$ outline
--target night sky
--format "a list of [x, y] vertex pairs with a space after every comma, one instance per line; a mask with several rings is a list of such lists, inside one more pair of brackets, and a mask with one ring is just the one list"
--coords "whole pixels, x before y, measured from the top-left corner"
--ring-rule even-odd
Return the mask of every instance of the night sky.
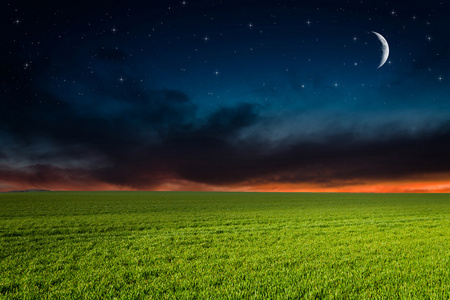
[[[450, 192], [450, 3], [443, 1], [244, 1], [93, 1], [3, 1], [0, 5], [1, 54], [0, 91], [0, 191], [34, 188], [58, 190], [174, 190], [263, 191]], [[390, 54], [386, 63], [378, 69], [382, 53], [381, 43], [372, 31], [382, 34], [389, 44]]]

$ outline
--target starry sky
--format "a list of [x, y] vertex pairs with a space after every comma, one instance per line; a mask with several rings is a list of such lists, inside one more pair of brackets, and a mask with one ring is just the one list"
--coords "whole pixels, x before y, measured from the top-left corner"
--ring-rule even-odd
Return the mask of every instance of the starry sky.
[[[329, 0], [289, 1], [194, 1], [50, 1], [3, 1], [0, 5], [1, 54], [0, 89], [0, 191], [33, 188], [60, 190], [175, 190], [228, 191], [450, 192], [450, 3], [443, 1], [333, 1]], [[386, 63], [378, 69], [382, 54], [380, 42], [372, 31], [382, 34], [389, 44], [390, 54]]]

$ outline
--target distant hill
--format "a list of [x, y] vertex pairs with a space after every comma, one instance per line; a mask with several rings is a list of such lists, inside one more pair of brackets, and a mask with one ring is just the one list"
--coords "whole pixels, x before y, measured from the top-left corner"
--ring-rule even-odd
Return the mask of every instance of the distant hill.
[[49, 192], [52, 190], [40, 189], [28, 189], [26, 190], [18, 190], [8, 191], [5, 193], [11, 193], [28, 192]]

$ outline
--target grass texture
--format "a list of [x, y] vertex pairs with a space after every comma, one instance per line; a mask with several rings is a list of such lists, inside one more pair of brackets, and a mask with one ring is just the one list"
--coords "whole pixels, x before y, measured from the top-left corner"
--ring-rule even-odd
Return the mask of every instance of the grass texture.
[[245, 193], [147, 192], [42, 192], [38, 193], [0, 193], [0, 299], [322, 299], [450, 299], [450, 194], [381, 194]]

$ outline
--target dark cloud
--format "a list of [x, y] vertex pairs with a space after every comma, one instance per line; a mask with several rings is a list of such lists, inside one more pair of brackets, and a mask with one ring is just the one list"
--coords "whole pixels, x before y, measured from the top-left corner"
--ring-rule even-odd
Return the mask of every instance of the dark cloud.
[[[0, 127], [3, 136], [14, 136], [14, 146], [0, 150], [0, 182], [19, 182], [41, 187], [56, 185], [81, 187], [94, 183], [134, 189], [151, 189], [173, 179], [178, 179], [219, 186], [254, 183], [311, 183], [327, 186], [339, 185], [369, 180], [395, 180], [430, 173], [441, 173], [450, 171], [450, 125], [446, 123], [420, 134], [412, 135], [402, 131], [402, 121], [393, 122], [377, 130], [371, 130], [372, 137], [366, 140], [359, 137], [354, 126], [343, 126], [340, 118], [320, 132], [320, 140], [307, 140], [290, 135], [278, 143], [265, 139], [266, 116], [260, 105], [245, 103], [220, 107], [202, 118], [198, 116], [198, 108], [184, 92], [168, 89], [150, 90], [140, 85], [132, 76], [119, 85], [100, 78], [93, 77], [91, 81], [85, 83], [93, 92], [87, 95], [88, 100], [95, 96], [95, 104], [81, 98], [77, 101], [59, 96], [31, 83], [22, 85], [39, 72], [28, 74], [11, 68], [10, 72], [20, 78], [21, 88], [3, 90], [1, 94]], [[125, 55], [122, 51], [102, 53], [101, 57], [116, 65]], [[12, 168], [7, 154], [12, 148], [19, 149], [14, 156], [22, 162], [20, 167]], [[241, 136], [242, 131], [256, 126], [262, 134]], [[10, 87], [15, 87], [9, 73], [3, 77]], [[316, 85], [322, 85], [320, 76], [315, 78]], [[102, 104], [104, 98], [109, 100]]]
[[290, 145], [270, 151], [264, 148], [272, 145], [248, 142], [244, 145], [233, 147], [216, 143], [204, 143], [204, 147], [190, 147], [178, 144], [183, 149], [195, 149], [197, 150], [184, 152], [183, 160], [179, 161], [179, 172], [187, 179], [214, 184], [228, 184], [251, 180], [260, 180], [270, 182], [288, 182], [292, 183], [309, 182], [325, 184], [335, 182], [344, 182], [354, 180], [396, 180], [426, 173], [445, 172], [450, 170], [450, 162], [446, 154], [450, 149], [450, 131], [448, 126], [444, 126], [428, 137], [414, 138], [394, 138], [382, 141], [359, 141], [354, 139], [351, 132], [330, 136], [324, 141], [319, 143], [298, 141]]
[[[156, 90], [146, 91], [133, 84], [124, 84], [122, 98], [116, 100], [124, 107], [118, 111], [99, 110], [94, 106], [87, 111], [80, 110], [77, 103], [71, 103], [31, 86], [15, 93], [13, 97], [14, 101], [2, 101], [3, 108], [0, 112], [0, 131], [15, 137], [16, 146], [24, 149], [28, 147], [39, 148], [39, 144], [35, 145], [37, 139], [46, 141], [38, 153], [24, 150], [14, 155], [21, 156], [20, 160], [29, 161], [29, 165], [22, 168], [12, 169], [3, 165], [1, 180], [22, 180], [29, 184], [43, 185], [52, 181], [105, 182], [120, 186], [126, 186], [138, 188], [155, 186], [170, 177], [179, 176], [178, 171], [182, 162], [194, 153], [203, 153], [207, 156], [216, 157], [222, 147], [226, 148], [230, 138], [237, 134], [239, 130], [256, 122], [258, 118], [255, 105], [243, 104], [230, 108], [221, 108], [205, 119], [196, 119], [196, 107], [183, 92], [172, 90]], [[84, 165], [77, 167], [60, 166], [61, 161], [84, 160]], [[109, 95], [110, 91], [105, 89], [101, 94]], [[0, 158], [7, 158], [4, 154]]]
[[86, 170], [73, 168], [67, 169], [62, 168], [47, 164], [33, 164], [35, 165], [30, 165], [25, 168], [13, 168], [0, 165], [0, 178], [3, 181], [27, 184], [33, 186], [54, 186], [59, 184], [69, 186], [71, 183], [77, 186], [85, 184], [88, 185], [94, 179]]
[[[2, 181], [16, 180], [40, 187], [54, 183], [65, 184], [109, 183], [115, 186], [142, 189], [153, 188], [173, 178], [215, 185], [238, 184], [242, 182], [262, 182], [289, 183], [308, 182], [327, 186], [343, 184], [360, 180], [392, 180], [411, 177], [422, 174], [446, 172], [450, 170], [450, 161], [447, 154], [450, 150], [450, 124], [444, 124], [432, 132], [415, 136], [396, 134], [380, 139], [361, 140], [349, 129], [335, 128], [328, 131], [320, 141], [303, 141], [299, 139], [277, 145], [251, 136], [241, 141], [238, 133], [251, 126], [258, 126], [264, 119], [256, 105], [243, 103], [234, 107], [221, 108], [202, 119], [196, 119], [196, 108], [185, 94], [171, 90], [155, 90], [147, 92], [141, 91], [144, 96], [140, 98], [125, 98], [129, 106], [119, 114], [90, 114], [82, 113], [66, 102], [43, 92], [39, 93], [38, 99], [25, 106], [14, 105], [20, 118], [8, 117], [4, 109], [0, 122], [1, 130], [22, 137], [19, 143], [30, 146], [36, 137], [47, 139], [51, 146], [40, 157], [24, 152], [22, 160], [28, 160], [30, 165], [15, 169], [3, 165], [0, 174]], [[62, 166], [60, 161], [82, 159], [86, 162], [77, 166]], [[397, 124], [390, 124], [391, 129]]]

